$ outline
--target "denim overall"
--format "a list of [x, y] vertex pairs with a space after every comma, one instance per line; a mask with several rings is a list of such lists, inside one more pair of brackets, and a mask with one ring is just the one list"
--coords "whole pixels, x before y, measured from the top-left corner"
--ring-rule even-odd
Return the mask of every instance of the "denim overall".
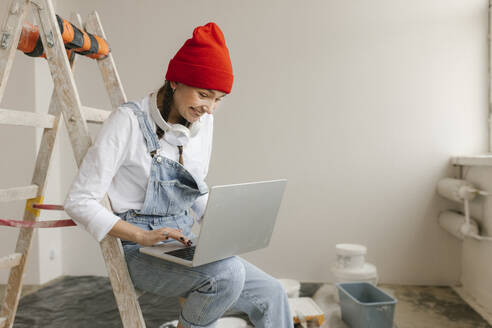
[[[177, 229], [181, 229], [183, 234], [190, 240], [193, 236], [191, 231], [194, 221], [190, 213], [190, 208], [198, 197], [207, 193], [209, 189], [203, 180], [195, 177], [179, 163], [157, 154], [160, 147], [157, 135], [152, 130], [146, 114], [135, 102], [129, 102], [124, 105], [130, 107], [136, 115], [146, 143], [148, 151], [152, 158], [150, 174], [143, 206], [140, 210], [131, 210], [126, 213], [119, 214], [124, 220], [140, 227], [145, 230], [154, 230], [165, 227], [169, 227]], [[122, 241], [123, 245], [132, 244], [132, 242], [126, 241]], [[170, 240], [164, 242], [171, 242], [174, 240]]]
[[[257, 328], [294, 328], [287, 297], [285, 292], [277, 280], [243, 259], [235, 256], [196, 267], [189, 267], [167, 261], [139, 252], [140, 245], [130, 241], [122, 241], [124, 253], [131, 279], [136, 287], [144, 291], [175, 299], [180, 296], [187, 298], [179, 314], [179, 321], [184, 328], [215, 327], [218, 319], [226, 313], [246, 313]], [[182, 229], [182, 233], [189, 239], [194, 237], [191, 230], [194, 221], [190, 214], [190, 209], [196, 198], [208, 192], [208, 188], [202, 179], [195, 177], [180, 164], [156, 153], [160, 148], [157, 136], [150, 126], [147, 115], [136, 103], [130, 102], [124, 105], [132, 109], [137, 118], [149, 152], [152, 157], [151, 171], [143, 206], [140, 210], [129, 210], [123, 213], [116, 213], [120, 218], [145, 230], [158, 229], [164, 227]], [[171, 239], [163, 242], [176, 242]]]

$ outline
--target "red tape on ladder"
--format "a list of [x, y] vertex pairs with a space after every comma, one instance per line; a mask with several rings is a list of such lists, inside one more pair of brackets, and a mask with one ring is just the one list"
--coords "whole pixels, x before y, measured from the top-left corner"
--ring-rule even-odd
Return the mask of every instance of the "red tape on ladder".
[[63, 227], [74, 226], [77, 224], [72, 220], [61, 220], [43, 221], [31, 222], [19, 220], [12, 220], [0, 219], [0, 226], [5, 226], [21, 228], [52, 228]]
[[[0, 226], [5, 226], [21, 228], [52, 228], [61, 227], [76, 226], [75, 222], [72, 220], [63, 220], [41, 221], [32, 222], [20, 220], [12, 220], [0, 219]], [[34, 209], [41, 210], [39, 209], [50, 210], [58, 210], [62, 211], [65, 208], [61, 205], [57, 205], [34, 203], [27, 202], [26, 208], [32, 207]], [[42, 200], [37, 198], [36, 199], [32, 199], [29, 201], [37, 201]], [[35, 215], [39, 217], [39, 214]]]
[[[0, 219], [0, 226], [5, 226], [21, 228], [55, 228], [60, 227], [77, 226], [73, 220], [62, 220], [42, 221], [38, 221], [32, 222], [20, 220], [14, 220]], [[58, 210], [63, 211], [64, 207], [61, 205], [56, 205], [37, 203], [33, 202], [42, 202], [42, 197], [37, 198], [29, 199], [26, 204], [26, 210], [30, 211], [32, 212], [34, 208], [36, 217], [39, 216], [39, 209], [50, 210]]]
[[57, 205], [43, 204], [32, 204], [32, 208], [38, 209], [51, 210], [58, 210], [63, 211], [64, 209], [65, 208], [61, 205]]

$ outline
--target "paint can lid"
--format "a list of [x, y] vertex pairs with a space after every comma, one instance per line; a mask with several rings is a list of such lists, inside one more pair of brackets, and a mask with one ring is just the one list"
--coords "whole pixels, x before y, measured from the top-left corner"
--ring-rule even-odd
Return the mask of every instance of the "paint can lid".
[[360, 255], [364, 255], [367, 253], [367, 249], [365, 246], [357, 244], [337, 244], [336, 247], [336, 251], [337, 255], [351, 256]]

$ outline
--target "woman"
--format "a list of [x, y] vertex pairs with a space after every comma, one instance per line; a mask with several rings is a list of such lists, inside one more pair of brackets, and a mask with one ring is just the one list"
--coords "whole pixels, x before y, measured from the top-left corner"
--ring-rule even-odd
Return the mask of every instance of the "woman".
[[[140, 247], [176, 240], [190, 247], [193, 235], [191, 229], [194, 222], [192, 212], [198, 221], [204, 212], [208, 189], [204, 182], [208, 169], [212, 143], [213, 113], [219, 101], [231, 91], [233, 80], [232, 67], [222, 31], [214, 22], [195, 28], [192, 38], [188, 39], [169, 63], [165, 83], [159, 90], [138, 101], [125, 104], [111, 114], [106, 121], [80, 167], [78, 176], [74, 181], [65, 202], [65, 211], [100, 242], [106, 234], [121, 238], [129, 271], [136, 288], [168, 297], [186, 297], [179, 319], [179, 328], [212, 327], [227, 309], [245, 312], [256, 327], [291, 328], [293, 324], [286, 295], [278, 281], [241, 258], [234, 257], [192, 268], [165, 261], [139, 252]], [[115, 213], [110, 212], [99, 203], [107, 192]]]

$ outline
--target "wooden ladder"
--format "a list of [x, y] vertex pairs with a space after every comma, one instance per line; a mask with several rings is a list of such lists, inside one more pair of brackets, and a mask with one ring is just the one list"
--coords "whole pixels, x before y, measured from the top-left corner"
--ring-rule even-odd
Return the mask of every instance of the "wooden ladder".
[[[32, 203], [42, 203], [45, 193], [47, 176], [53, 154], [55, 140], [58, 134], [60, 119], [63, 118], [68, 131], [76, 162], [79, 167], [92, 142], [88, 129], [87, 122], [102, 123], [109, 115], [109, 111], [85, 107], [81, 104], [72, 73], [74, 62], [69, 61], [59, 29], [51, 0], [11, 0], [6, 19], [0, 32], [0, 102], [1, 102], [14, 58], [22, 26], [28, 7], [32, 8], [37, 23], [54, 84], [54, 90], [51, 97], [48, 114], [32, 113], [13, 110], [0, 109], [0, 125], [17, 125], [43, 128], [43, 134], [32, 179], [31, 185], [7, 189], [0, 189], [0, 201], [6, 202], [26, 199], [26, 208], [23, 220], [29, 222], [38, 222], [39, 210], [32, 207]], [[100, 245], [124, 328], [132, 327], [141, 328], [145, 327], [144, 321], [134, 288], [127, 269], [120, 240], [108, 235]], [[10, 269], [9, 279], [0, 314], [0, 328], [12, 328], [20, 297], [24, 273], [33, 235], [33, 228], [20, 228], [15, 253], [0, 259], [0, 269]], [[97, 61], [112, 107], [116, 108], [126, 102], [126, 97], [111, 54]], [[93, 12], [88, 17], [84, 27], [87, 32], [96, 34], [106, 39], [97, 13]], [[82, 28], [82, 22], [79, 15], [74, 15], [72, 22]], [[109, 201], [106, 195], [103, 203], [110, 209]]]

